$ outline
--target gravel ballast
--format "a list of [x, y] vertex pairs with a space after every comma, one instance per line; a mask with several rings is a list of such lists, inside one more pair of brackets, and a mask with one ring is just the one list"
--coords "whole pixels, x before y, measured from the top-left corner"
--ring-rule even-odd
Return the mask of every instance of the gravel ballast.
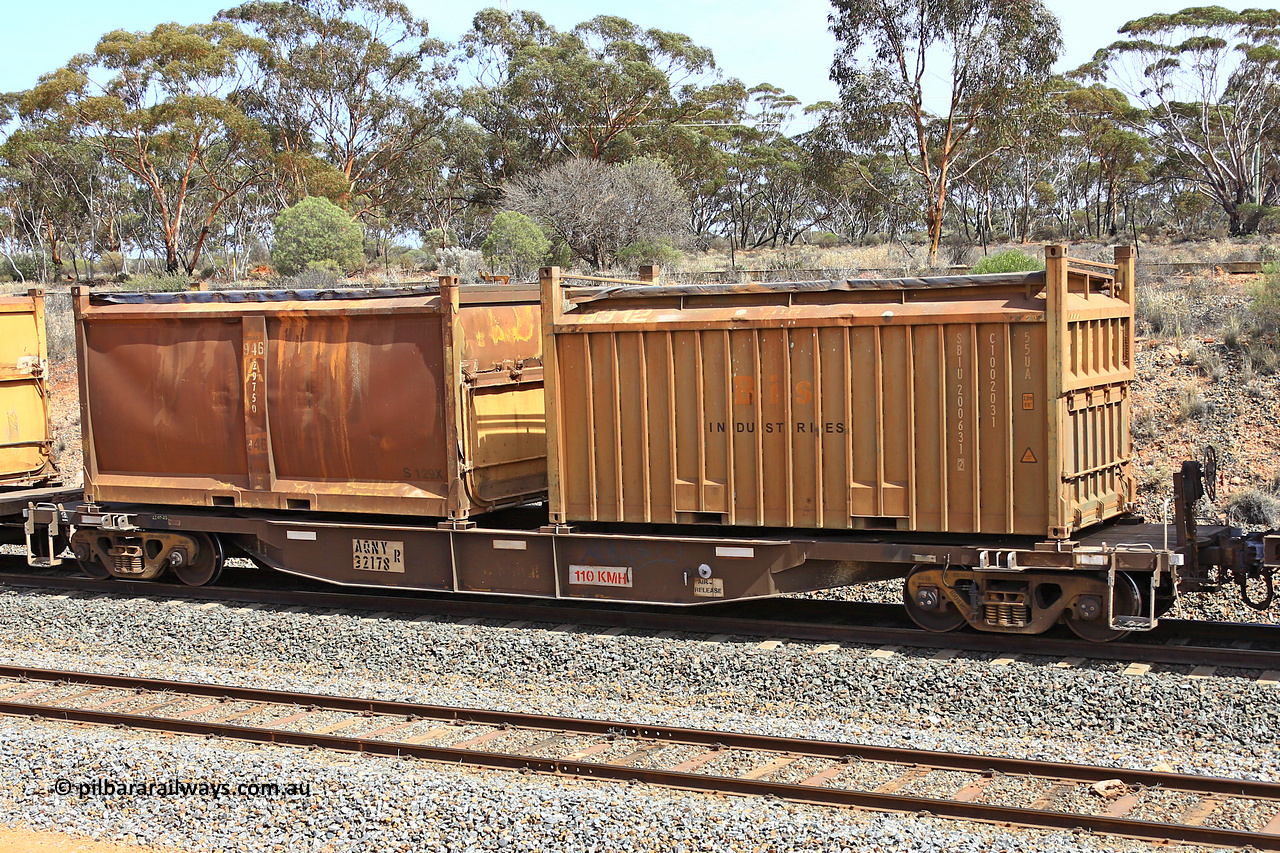
[[1067, 740], [1067, 754], [1109, 740], [1148, 750], [1197, 752], [1206, 745], [1251, 752], [1271, 747], [1272, 735], [1280, 726], [1280, 691], [1245, 677], [1187, 678], [1188, 666], [1158, 666], [1142, 677], [1121, 677], [1124, 662], [1096, 661], [1080, 667], [1056, 668], [1054, 659], [1023, 659], [992, 667], [987, 653], [934, 661], [930, 650], [904, 650], [881, 658], [863, 646], [816, 653], [814, 643], [787, 643], [776, 649], [758, 649], [758, 641], [728, 642], [417, 621], [361, 618], [359, 614], [322, 616], [263, 608], [203, 607], [115, 597], [86, 600], [12, 591], [0, 595], [0, 630], [8, 640], [0, 655], [5, 663], [72, 669], [81, 667], [151, 676], [555, 714], [569, 713], [714, 728], [788, 726], [805, 736], [830, 737], [845, 729], [918, 744], [972, 736]]
[[[447, 769], [417, 761], [327, 754], [276, 747], [257, 748], [193, 738], [157, 739], [133, 732], [88, 730], [54, 722], [0, 721], [0, 764], [6, 771], [0, 790], [0, 807], [9, 819], [39, 829], [56, 829], [98, 839], [215, 850], [598, 851], [755, 851], [822, 850], [1003, 851], [1150, 850], [1148, 845], [1073, 833], [1018, 832], [918, 815], [903, 816], [801, 806], [766, 799], [710, 796], [519, 774]], [[101, 794], [80, 786], [156, 781], [175, 789], [179, 780], [224, 792], [130, 796]], [[294, 793], [266, 796], [234, 793], [242, 784], [294, 785]], [[70, 793], [58, 793], [60, 780]]]
[[[365, 618], [359, 612], [322, 616], [263, 607], [200, 606], [127, 597], [77, 598], [24, 590], [0, 591], [1, 662], [52, 669], [87, 670], [197, 681], [782, 735], [1270, 780], [1280, 779], [1274, 733], [1280, 725], [1280, 691], [1247, 678], [1188, 679], [1187, 667], [1154, 667], [1146, 676], [1122, 676], [1123, 662], [1059, 668], [1051, 658], [1027, 657], [994, 667], [985, 653], [934, 661], [927, 650], [876, 656], [865, 646], [815, 653], [816, 643], [789, 643], [767, 650], [752, 642], [598, 635], [592, 632]], [[130, 811], [116, 803], [87, 804], [114, 838], [146, 830], [143, 840], [219, 848], [221, 825], [256, 819], [266, 841], [291, 849], [321, 849], [347, 808], [364, 835], [339, 838], [379, 838], [379, 850], [402, 844], [451, 849], [420, 834], [422, 824], [508, 827], [512, 839], [548, 849], [665, 849], [655, 838], [689, 839], [689, 849], [893, 848], [897, 832], [921, 849], [1079, 849], [1080, 838], [1010, 834], [935, 821], [653, 792], [647, 789], [558, 783], [538, 777], [443, 770], [422, 763], [335, 758], [279, 748], [251, 752], [257, 761], [304, 761], [315, 782], [341, 787], [313, 800], [317, 824], [299, 824], [294, 803], [146, 802]], [[182, 755], [227, 774], [230, 764], [220, 743], [7, 721], [0, 729], [1, 761], [19, 819], [79, 829], [68, 801], [36, 792], [52, 771], [32, 772], [24, 761], [73, 762], [64, 772], [85, 776], [143, 757], [171, 777]], [[402, 828], [379, 823], [384, 803], [405, 809]], [[477, 849], [514, 849], [498, 831], [469, 845]], [[556, 827], [530, 824], [550, 803], [565, 817]], [[275, 776], [236, 768], [237, 776]], [[757, 823], [777, 836], [754, 834]]]

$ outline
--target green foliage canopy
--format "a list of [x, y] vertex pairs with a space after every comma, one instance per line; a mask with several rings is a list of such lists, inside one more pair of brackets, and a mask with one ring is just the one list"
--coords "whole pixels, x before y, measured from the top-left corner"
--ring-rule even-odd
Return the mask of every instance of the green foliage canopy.
[[1158, 149], [1165, 175], [1189, 181], [1226, 214], [1232, 236], [1255, 232], [1266, 208], [1280, 202], [1280, 10], [1253, 9], [1237, 12], [1218, 6], [1203, 6], [1152, 15], [1126, 23], [1119, 32], [1126, 37], [1098, 51], [1090, 62], [1073, 72], [1075, 76], [1115, 82], [1139, 107], [1128, 112], [1130, 129], [1150, 139]]
[[354, 272], [363, 263], [362, 228], [348, 214], [324, 197], [305, 197], [295, 205], [282, 211], [275, 219], [275, 233], [271, 254], [273, 264], [279, 272], [285, 275], [295, 275], [314, 264], [326, 267], [331, 263], [345, 273]]
[[420, 204], [420, 190], [438, 178], [443, 156], [443, 134], [455, 96], [447, 83], [454, 71], [439, 59], [446, 53], [446, 44], [428, 36], [428, 25], [397, 0], [253, 0], [219, 14], [260, 36], [255, 54], [258, 75], [242, 94], [253, 115], [271, 132], [278, 151], [277, 167], [295, 199], [304, 195], [323, 195], [350, 207], [356, 215], [406, 211]]
[[1042, 258], [1033, 257], [1017, 250], [1010, 250], [995, 255], [987, 256], [978, 261], [970, 270], [971, 274], [1003, 273], [1025, 271], [1032, 271], [1044, 269], [1044, 262]]
[[516, 211], [503, 211], [496, 216], [482, 248], [485, 259], [494, 268], [508, 273], [520, 280], [529, 279], [550, 250], [551, 244], [540, 228], [528, 217]]
[[[148, 34], [117, 30], [102, 37], [92, 54], [77, 55], [63, 68], [42, 76], [37, 86], [19, 96], [19, 111], [24, 121], [37, 127], [54, 128], [70, 139], [85, 141], [129, 174], [144, 188], [154, 209], [169, 273], [196, 269], [211, 225], [224, 203], [259, 180], [266, 171], [261, 151], [266, 137], [230, 95], [239, 81], [245, 54], [261, 44], [227, 22], [185, 26], [163, 23]], [[194, 229], [190, 220], [193, 207], [199, 211]]]

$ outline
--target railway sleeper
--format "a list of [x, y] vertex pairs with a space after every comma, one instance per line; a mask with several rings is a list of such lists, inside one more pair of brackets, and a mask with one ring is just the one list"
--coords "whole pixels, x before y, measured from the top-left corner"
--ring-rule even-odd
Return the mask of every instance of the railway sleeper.
[[1163, 598], [1159, 572], [1077, 571], [1023, 571], [1015, 573], [948, 566], [916, 566], [904, 581], [904, 603], [913, 621], [925, 629], [942, 633], [969, 625], [978, 631], [1039, 635], [1061, 621], [1083, 639], [1100, 642], [1120, 639], [1133, 630], [1148, 630], [1156, 624], [1158, 607]]

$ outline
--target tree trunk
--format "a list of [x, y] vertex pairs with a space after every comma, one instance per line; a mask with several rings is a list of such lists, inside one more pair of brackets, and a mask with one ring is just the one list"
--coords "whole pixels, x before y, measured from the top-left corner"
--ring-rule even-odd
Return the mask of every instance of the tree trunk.
[[926, 223], [930, 242], [928, 260], [929, 267], [936, 267], [941, 235], [942, 216], [940, 206], [933, 204], [926, 213]]
[[190, 262], [186, 267], [188, 275], [194, 274], [195, 268], [202, 253], [202, 248], [209, 232], [209, 228], [206, 224], [202, 229], [194, 247]]
[[59, 275], [63, 262], [59, 251], [57, 238], [54, 232], [53, 223], [51, 219], [46, 219], [46, 227], [48, 234], [50, 253], [50, 259], [55, 275]]
[[164, 240], [166, 256], [166, 273], [170, 275], [177, 275], [181, 267], [173, 240], [167, 236]]

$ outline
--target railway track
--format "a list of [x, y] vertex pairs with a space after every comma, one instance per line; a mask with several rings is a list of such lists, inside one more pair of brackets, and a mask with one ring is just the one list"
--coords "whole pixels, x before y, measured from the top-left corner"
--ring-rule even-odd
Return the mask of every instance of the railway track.
[[1164, 620], [1156, 631], [1133, 636], [1129, 641], [1098, 644], [1069, 637], [984, 634], [966, 631], [938, 634], [913, 626], [898, 605], [792, 599], [773, 599], [727, 603], [697, 609], [588, 602], [526, 600], [487, 596], [382, 595], [366, 591], [284, 588], [262, 585], [259, 571], [229, 572], [223, 579], [239, 585], [198, 587], [149, 581], [97, 580], [65, 572], [41, 573], [17, 570], [16, 558], [0, 554], [0, 585], [91, 594], [131, 595], [158, 598], [383, 613], [390, 615], [426, 616], [641, 631], [871, 645], [892, 648], [938, 649], [1085, 660], [1193, 666], [1197, 675], [1212, 675], [1217, 668], [1261, 671], [1264, 680], [1280, 682], [1280, 625]]
[[700, 792], [774, 797], [800, 803], [913, 813], [1044, 830], [1080, 831], [1152, 841], [1280, 851], [1280, 784], [1214, 777], [1091, 766], [615, 722], [84, 673], [0, 666], [0, 714], [190, 735], [215, 736], [245, 742], [292, 745], [615, 782], [634, 782]]

